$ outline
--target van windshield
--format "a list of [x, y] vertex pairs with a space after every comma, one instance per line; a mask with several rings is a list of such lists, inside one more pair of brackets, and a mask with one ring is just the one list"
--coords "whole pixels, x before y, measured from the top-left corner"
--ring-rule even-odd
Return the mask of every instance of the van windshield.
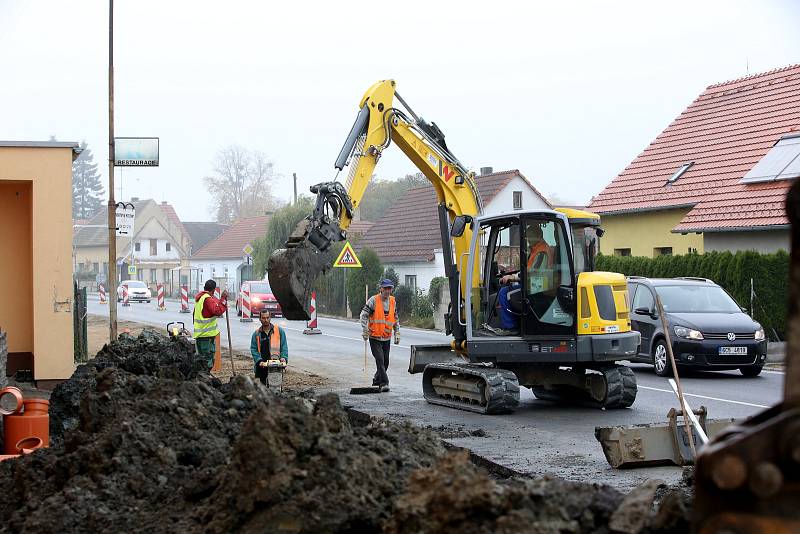
[[267, 294], [272, 292], [268, 283], [250, 283], [250, 292], [252, 293]]
[[656, 291], [660, 297], [665, 311], [672, 313], [741, 313], [741, 310], [734, 300], [719, 286], [678, 285], [674, 286], [655, 286]]

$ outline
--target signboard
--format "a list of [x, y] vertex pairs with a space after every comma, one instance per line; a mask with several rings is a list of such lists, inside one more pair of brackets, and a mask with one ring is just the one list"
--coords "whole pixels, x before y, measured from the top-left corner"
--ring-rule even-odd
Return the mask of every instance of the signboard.
[[361, 268], [362, 266], [360, 261], [348, 241], [345, 244], [342, 250], [333, 266], [333, 267], [352, 268]]
[[137, 273], [137, 267], [133, 265], [129, 266], [128, 267], [128, 275], [135, 276]]
[[133, 236], [135, 217], [135, 208], [133, 204], [127, 203], [118, 203], [116, 209], [116, 236]]
[[243, 254], [247, 256], [251, 256], [254, 250], [253, 246], [249, 243], [247, 243], [243, 248], [242, 250]]
[[118, 137], [115, 140], [114, 152], [115, 158], [114, 166], [159, 166], [159, 137], [147, 138]]

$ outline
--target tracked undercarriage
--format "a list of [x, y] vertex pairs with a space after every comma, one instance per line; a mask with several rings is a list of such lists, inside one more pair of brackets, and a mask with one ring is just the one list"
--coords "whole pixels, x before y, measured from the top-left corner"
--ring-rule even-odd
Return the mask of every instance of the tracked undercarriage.
[[426, 400], [430, 403], [473, 412], [487, 414], [510, 413], [517, 407], [519, 402], [519, 382], [513, 372], [481, 365], [467, 364], [431, 364], [426, 367], [423, 373], [423, 393]]

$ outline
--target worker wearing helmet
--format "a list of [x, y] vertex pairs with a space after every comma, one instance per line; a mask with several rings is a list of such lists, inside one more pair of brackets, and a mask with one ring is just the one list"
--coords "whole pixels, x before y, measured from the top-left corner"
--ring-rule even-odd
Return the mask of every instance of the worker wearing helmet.
[[392, 335], [394, 333], [394, 343], [399, 344], [399, 324], [395, 298], [392, 294], [394, 283], [388, 279], [383, 279], [380, 284], [380, 293], [369, 298], [360, 314], [360, 321], [362, 328], [362, 338], [369, 341], [370, 348], [376, 363], [376, 372], [373, 378], [373, 385], [380, 387], [381, 391], [388, 392], [389, 388], [388, 370], [390, 346]]
[[219, 333], [217, 318], [224, 315], [227, 310], [227, 300], [228, 294], [227, 290], [223, 291], [219, 299], [213, 296], [217, 283], [211, 279], [204, 283], [204, 290], [196, 295], [193, 317], [194, 321], [193, 336], [196, 341], [196, 349], [198, 354], [205, 359], [209, 371], [213, 367], [216, 348], [216, 337]]

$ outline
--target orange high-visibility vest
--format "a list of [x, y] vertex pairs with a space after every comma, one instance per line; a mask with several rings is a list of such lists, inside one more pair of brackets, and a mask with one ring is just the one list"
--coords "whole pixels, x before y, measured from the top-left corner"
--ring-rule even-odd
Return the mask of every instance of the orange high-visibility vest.
[[[273, 325], [273, 330], [270, 336], [270, 358], [280, 358], [280, 327], [277, 325]], [[260, 355], [262, 354], [261, 349], [261, 338], [260, 334], [256, 336], [257, 345], [257, 349]]]
[[371, 337], [382, 338], [391, 338], [395, 321], [395, 296], [389, 296], [389, 306], [388, 313], [384, 311], [381, 294], [375, 295], [375, 308], [373, 314], [370, 316], [368, 324]]
[[[543, 241], [538, 241], [533, 246], [529, 252], [527, 265], [529, 272], [533, 267], [536, 262], [536, 268], [541, 268], [545, 266], [552, 266], [553, 262], [553, 253], [552, 248]], [[542, 258], [537, 261], [537, 258]]]

